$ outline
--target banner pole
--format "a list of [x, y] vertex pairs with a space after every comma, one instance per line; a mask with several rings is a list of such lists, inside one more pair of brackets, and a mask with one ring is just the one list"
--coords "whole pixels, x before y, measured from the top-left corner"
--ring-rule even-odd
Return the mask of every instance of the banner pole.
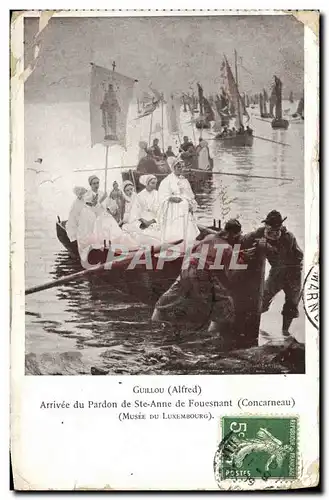
[[107, 193], [107, 182], [108, 164], [108, 157], [109, 147], [107, 144], [105, 147], [106, 152], [105, 157], [105, 177], [104, 188], [104, 192]]
[[153, 116], [153, 111], [151, 114], [150, 128], [149, 135], [149, 139], [148, 144], [149, 142], [149, 148], [151, 144], [151, 141], [152, 130]]
[[161, 111], [162, 127], [162, 144], [163, 154], [165, 153], [164, 136], [164, 111], [163, 100], [162, 98], [161, 105]]

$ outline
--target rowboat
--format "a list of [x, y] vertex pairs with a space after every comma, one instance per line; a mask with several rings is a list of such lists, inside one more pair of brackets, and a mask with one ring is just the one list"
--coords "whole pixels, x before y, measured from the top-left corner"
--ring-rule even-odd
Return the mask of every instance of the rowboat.
[[[245, 101], [241, 96], [239, 91], [237, 61], [237, 53], [235, 50], [235, 78], [226, 56], [224, 56], [223, 68], [226, 68], [226, 75], [230, 98], [231, 98], [230, 103], [232, 109], [236, 110], [236, 128], [238, 132], [236, 134], [228, 135], [217, 134], [215, 138], [222, 146], [231, 148], [234, 147], [244, 147], [246, 146], [251, 147], [253, 144], [253, 137], [251, 129], [240, 132], [241, 127], [243, 128], [243, 115], [250, 116], [246, 110]], [[234, 113], [230, 112], [230, 117], [232, 117]]]
[[243, 134], [238, 134], [231, 136], [229, 136], [221, 137], [217, 135], [215, 138], [217, 142], [218, 141], [221, 146], [232, 148], [233, 147], [241, 147], [245, 146], [249, 147], [253, 145], [253, 141], [254, 139], [253, 135], [246, 133], [241, 133]]
[[[163, 269], [157, 269], [155, 264], [152, 270], [148, 270], [144, 264], [138, 264], [132, 271], [121, 267], [97, 272], [88, 277], [92, 286], [103, 284], [137, 299], [143, 303], [154, 306], [159, 297], [173, 284], [180, 272], [184, 256], [182, 253], [176, 260], [164, 262]], [[232, 296], [235, 307], [235, 320], [234, 329], [237, 339], [237, 348], [255, 346], [258, 340], [261, 310], [261, 298], [264, 284], [265, 264], [264, 256], [260, 250], [255, 259], [248, 264], [248, 268], [240, 276], [232, 288]], [[58, 239], [67, 251], [76, 266], [79, 261], [79, 257], [77, 249], [77, 243], [69, 240], [66, 230], [66, 221], [62, 221], [58, 218], [56, 229]], [[95, 265], [106, 261], [108, 248], [101, 251], [96, 251], [89, 260], [91, 264]], [[213, 234], [219, 231], [219, 227], [201, 227], [201, 233], [198, 239], [202, 239], [208, 234]], [[159, 255], [154, 255], [155, 263]]]

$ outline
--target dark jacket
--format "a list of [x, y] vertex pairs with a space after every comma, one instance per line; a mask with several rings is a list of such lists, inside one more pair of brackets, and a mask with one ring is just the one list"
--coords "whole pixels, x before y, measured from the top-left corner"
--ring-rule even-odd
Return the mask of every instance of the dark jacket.
[[[266, 257], [270, 264], [273, 268], [288, 267], [301, 268], [303, 261], [303, 253], [298, 244], [294, 235], [283, 226], [280, 238], [276, 241], [271, 241], [267, 240], [266, 249]], [[260, 239], [265, 237], [265, 227], [261, 227], [255, 231], [247, 234], [243, 237], [242, 246], [246, 248], [250, 247]]]

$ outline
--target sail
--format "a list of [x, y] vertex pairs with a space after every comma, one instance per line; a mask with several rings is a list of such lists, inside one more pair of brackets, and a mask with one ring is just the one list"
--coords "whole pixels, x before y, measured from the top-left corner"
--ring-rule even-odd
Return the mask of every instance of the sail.
[[293, 93], [291, 90], [289, 98], [290, 103], [293, 103], [294, 102]]
[[180, 98], [176, 97], [172, 94], [167, 99], [167, 107], [166, 105], [167, 114], [168, 130], [171, 135], [177, 134], [181, 134], [180, 123], [180, 110], [181, 102]]
[[280, 79], [278, 77], [274, 76], [275, 82], [275, 87], [276, 103], [275, 110], [276, 108], [275, 116], [277, 120], [282, 119], [282, 83]]
[[259, 96], [259, 101], [260, 115], [263, 116], [264, 114], [264, 98], [262, 93], [260, 93]]
[[91, 74], [90, 111], [91, 141], [91, 146], [98, 144], [118, 144], [124, 147], [126, 146], [126, 125], [129, 106], [133, 96], [133, 89], [135, 80], [114, 71], [93, 64]]
[[215, 124], [214, 122], [213, 128], [214, 132], [219, 132], [222, 130], [222, 126], [224, 125], [220, 114], [218, 111], [217, 103], [217, 99], [216, 98], [214, 109], [213, 107], [214, 118]]
[[274, 116], [274, 109], [276, 105], [276, 94], [275, 85], [272, 90], [271, 96], [270, 99], [270, 107], [269, 112], [271, 116]]
[[299, 102], [298, 105], [296, 112], [298, 114], [301, 116], [304, 116], [304, 97], [302, 97]]
[[209, 121], [214, 121], [215, 119], [214, 113], [209, 101], [205, 98], [203, 98], [204, 108], [204, 112], [205, 118]]
[[243, 125], [243, 105], [234, 77], [226, 57], [225, 57], [227, 76], [230, 95], [234, 106], [237, 113], [236, 120], [236, 125], [238, 129]]
[[204, 109], [203, 105], [204, 103], [203, 89], [201, 85], [198, 82], [197, 84], [199, 100], [200, 110], [200, 115], [203, 115]]
[[263, 93], [263, 112], [266, 116], [268, 114], [267, 111], [267, 106], [268, 96], [266, 91], [264, 88]]

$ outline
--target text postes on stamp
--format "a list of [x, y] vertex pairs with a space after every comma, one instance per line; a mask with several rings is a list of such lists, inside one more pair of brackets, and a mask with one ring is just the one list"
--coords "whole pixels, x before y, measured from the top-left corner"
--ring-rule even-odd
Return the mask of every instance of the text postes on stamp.
[[222, 440], [216, 452], [214, 462], [214, 472], [218, 486], [223, 481], [229, 480], [233, 482], [242, 481], [251, 485], [258, 479], [265, 481], [272, 479], [292, 480], [297, 478], [298, 464], [298, 417], [245, 416], [247, 417], [223, 417], [221, 423]]

